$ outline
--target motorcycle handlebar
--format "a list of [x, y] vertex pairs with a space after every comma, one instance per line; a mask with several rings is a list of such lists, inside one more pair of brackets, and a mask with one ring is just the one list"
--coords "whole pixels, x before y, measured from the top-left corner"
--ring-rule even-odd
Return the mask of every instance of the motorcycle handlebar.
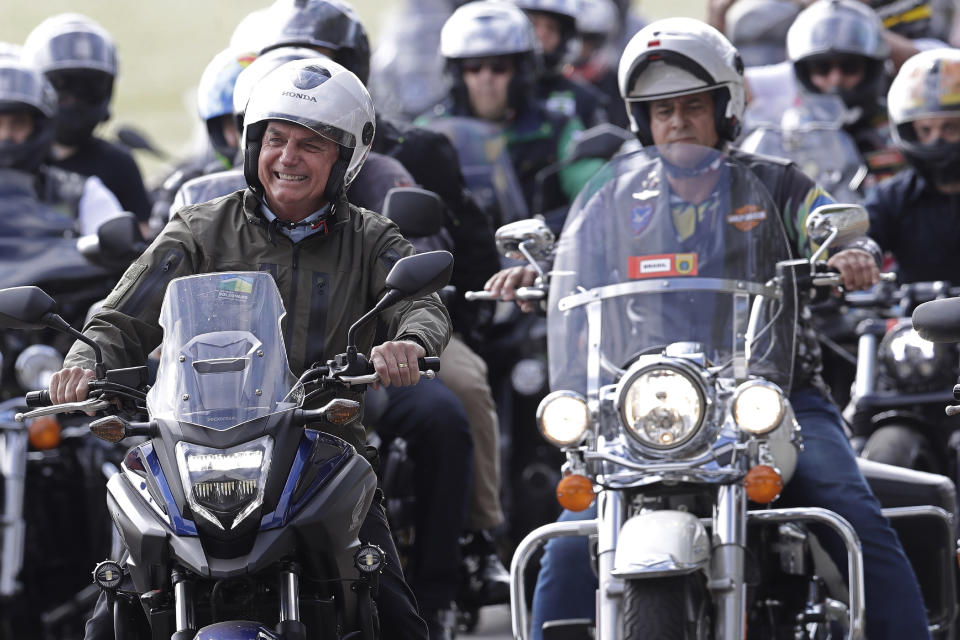
[[28, 391], [25, 396], [25, 402], [26, 406], [34, 408], [50, 406], [52, 403], [48, 390], [42, 390]]
[[[522, 301], [536, 301], [543, 300], [547, 294], [543, 289], [536, 287], [520, 287], [515, 290], [514, 299]], [[498, 296], [487, 291], [467, 291], [464, 295], [465, 300], [470, 301], [495, 301], [502, 299]]]

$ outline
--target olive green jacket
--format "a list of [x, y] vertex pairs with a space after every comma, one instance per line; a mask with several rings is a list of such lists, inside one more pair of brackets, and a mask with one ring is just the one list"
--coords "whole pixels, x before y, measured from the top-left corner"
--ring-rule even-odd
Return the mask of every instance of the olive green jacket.
[[[390, 220], [378, 214], [352, 206], [344, 199], [337, 203], [329, 217], [329, 233], [316, 233], [296, 244], [275, 227], [271, 228], [260, 213], [260, 201], [248, 190], [181, 209], [139, 259], [131, 265], [83, 332], [101, 347], [107, 369], [142, 365], [163, 339], [158, 318], [167, 284], [176, 277], [212, 272], [239, 271], [268, 271], [274, 277], [287, 311], [282, 328], [291, 369], [297, 376], [314, 362], [322, 362], [345, 350], [348, 327], [370, 309], [385, 292], [385, 277], [395, 261], [415, 252]], [[449, 317], [438, 297], [434, 295], [399, 303], [379, 316], [388, 337], [418, 341], [430, 355], [439, 356], [450, 337]], [[78, 340], [67, 355], [64, 365], [93, 369], [93, 350]], [[373, 344], [375, 323], [371, 323], [358, 333], [358, 350], [368, 353]], [[363, 429], [358, 424], [347, 433], [337, 433], [363, 452]]]

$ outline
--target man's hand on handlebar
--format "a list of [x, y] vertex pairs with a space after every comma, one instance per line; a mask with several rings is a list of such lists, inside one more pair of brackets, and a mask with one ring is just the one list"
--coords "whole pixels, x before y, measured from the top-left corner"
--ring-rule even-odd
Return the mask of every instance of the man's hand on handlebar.
[[94, 371], [78, 367], [71, 367], [55, 372], [51, 378], [49, 387], [51, 404], [58, 404], [82, 401], [87, 398], [89, 381], [95, 377]]
[[426, 355], [425, 349], [415, 342], [403, 340], [386, 342], [374, 347], [371, 351], [369, 361], [374, 367], [380, 379], [380, 384], [374, 383], [372, 387], [377, 388], [381, 385], [385, 387], [393, 386], [409, 386], [417, 384], [420, 378], [418, 359]]
[[[514, 300], [516, 288], [533, 286], [538, 274], [531, 266], [517, 266], [501, 270], [494, 275], [484, 284], [484, 289], [500, 299], [507, 301]], [[538, 303], [534, 301], [516, 300], [521, 310], [528, 313], [536, 311]]]
[[844, 288], [849, 291], [863, 290], [868, 289], [880, 281], [880, 272], [872, 255], [861, 249], [852, 248], [840, 251], [834, 255], [827, 261], [827, 265], [840, 273]]

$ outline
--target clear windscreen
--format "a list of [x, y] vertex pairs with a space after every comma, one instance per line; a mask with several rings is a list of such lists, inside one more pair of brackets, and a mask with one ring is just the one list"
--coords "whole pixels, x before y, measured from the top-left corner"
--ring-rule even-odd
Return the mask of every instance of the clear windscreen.
[[659, 148], [648, 148], [613, 160], [583, 189], [572, 207], [559, 240], [551, 280], [548, 317], [548, 338], [551, 388], [587, 392], [588, 388], [613, 383], [638, 354], [658, 353], [670, 344], [686, 343], [684, 350], [705, 354], [708, 364], [729, 377], [761, 376], [789, 390], [793, 359], [796, 312], [794, 283], [776, 280], [778, 262], [790, 259], [789, 244], [777, 209], [767, 190], [748, 167], [714, 150], [681, 143]]
[[297, 406], [301, 396], [289, 393], [295, 379], [289, 369], [280, 323], [285, 312], [281, 297], [272, 277], [268, 273], [239, 272], [205, 274], [174, 279], [168, 286], [161, 309], [160, 320], [164, 333], [157, 379], [146, 400], [151, 417], [182, 421], [218, 430], [228, 429], [238, 424]]

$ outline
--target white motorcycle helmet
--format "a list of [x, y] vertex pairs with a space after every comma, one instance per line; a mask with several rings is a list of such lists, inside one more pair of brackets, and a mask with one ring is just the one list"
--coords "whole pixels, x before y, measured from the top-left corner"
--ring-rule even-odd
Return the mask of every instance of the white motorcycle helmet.
[[281, 48], [273, 49], [259, 56], [238, 74], [233, 91], [233, 113], [237, 122], [238, 130], [243, 130], [245, 112], [253, 87], [270, 72], [287, 62], [312, 58], [327, 58], [314, 50], [304, 47], [283, 47]]
[[236, 154], [236, 149], [230, 147], [223, 132], [219, 119], [225, 116], [233, 117], [233, 106], [234, 88], [240, 73], [255, 60], [256, 54], [252, 52], [240, 52], [228, 48], [215, 55], [202, 74], [197, 89], [198, 115], [205, 124], [209, 140], [215, 150], [225, 158], [232, 159]]
[[578, 34], [577, 27], [577, 20], [581, 10], [581, 0], [510, 0], [525, 12], [536, 12], [546, 14], [555, 18], [559, 23], [561, 31], [561, 39], [556, 51], [550, 54], [543, 52], [544, 64], [550, 69], [558, 68], [569, 55]]
[[816, 93], [820, 91], [810, 80], [810, 65], [819, 58], [840, 55], [855, 56], [864, 59], [866, 65], [863, 80], [856, 88], [838, 92], [848, 106], [866, 106], [878, 97], [883, 86], [884, 66], [890, 55], [890, 48], [883, 36], [884, 26], [878, 15], [866, 4], [857, 0], [818, 0], [798, 14], [787, 32], [787, 56], [793, 63], [797, 78], [807, 90]]
[[576, 28], [581, 37], [593, 37], [605, 40], [615, 35], [617, 31], [619, 18], [616, 6], [612, 0], [581, 0], [579, 13], [576, 17]]
[[743, 63], [738, 52], [724, 36], [714, 28], [696, 19], [677, 17], [655, 21], [635, 34], [628, 44], [621, 58], [618, 74], [620, 93], [626, 102], [632, 130], [643, 145], [653, 145], [648, 106], [649, 101], [687, 95], [710, 90], [714, 91], [716, 131], [721, 142], [731, 142], [739, 135], [745, 104]]
[[516, 71], [509, 88], [509, 98], [511, 106], [516, 109], [528, 98], [533, 89], [540, 62], [540, 47], [531, 22], [521, 10], [510, 3], [491, 0], [482, 0], [463, 5], [448, 18], [441, 31], [440, 52], [447, 62], [447, 69], [452, 82], [451, 94], [458, 106], [468, 104], [467, 91], [463, 80], [460, 62], [465, 59], [510, 55], [514, 58]]
[[929, 144], [921, 144], [918, 139], [913, 124], [918, 119], [941, 117], [960, 117], [960, 50], [949, 48], [939, 48], [925, 51], [915, 55], [906, 61], [893, 81], [888, 93], [887, 104], [893, 141], [919, 173], [936, 183], [955, 182], [960, 176], [960, 144], [941, 141]]
[[303, 126], [338, 145], [339, 155], [331, 170], [324, 193], [328, 201], [335, 202], [355, 178], [370, 151], [375, 131], [375, 114], [372, 99], [363, 84], [353, 73], [326, 58], [313, 58], [288, 62], [272, 71], [253, 87], [246, 109], [241, 147], [244, 154], [244, 175], [252, 191], [262, 197], [264, 188], [258, 177], [258, 162], [263, 138], [268, 122], [278, 120]]

